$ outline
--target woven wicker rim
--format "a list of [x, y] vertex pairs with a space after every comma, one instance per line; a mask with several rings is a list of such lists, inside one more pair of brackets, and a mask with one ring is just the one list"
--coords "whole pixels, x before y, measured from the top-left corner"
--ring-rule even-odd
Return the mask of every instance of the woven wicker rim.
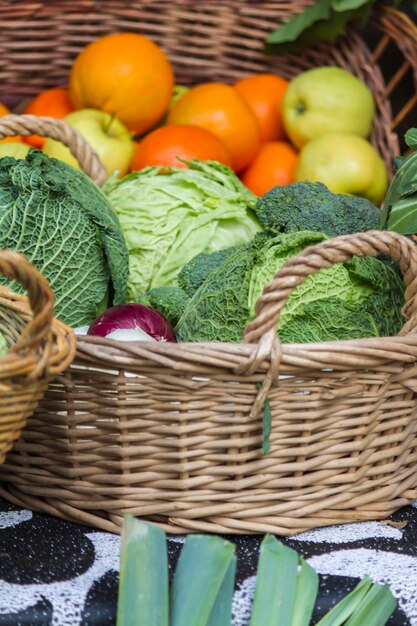
[[67, 146], [80, 165], [83, 171], [99, 185], [103, 184], [107, 177], [106, 171], [96, 152], [84, 138], [78, 130], [72, 127], [64, 121], [50, 117], [42, 116], [9, 114], [0, 118], [0, 138], [10, 137], [18, 135], [25, 136], [31, 135], [35, 133], [43, 137], [48, 137], [59, 141]]
[[28, 297], [17, 294], [5, 287], [0, 287], [0, 305], [10, 308], [18, 312], [26, 324], [18, 340], [5, 357], [0, 360], [0, 380], [9, 379], [14, 376], [31, 380], [44, 376], [49, 377], [67, 368], [75, 355], [75, 339], [71, 329], [54, 318], [54, 298], [53, 293], [46, 279], [23, 255], [15, 251], [5, 249], [0, 251], [0, 272], [12, 280], [16, 280], [28, 291]]

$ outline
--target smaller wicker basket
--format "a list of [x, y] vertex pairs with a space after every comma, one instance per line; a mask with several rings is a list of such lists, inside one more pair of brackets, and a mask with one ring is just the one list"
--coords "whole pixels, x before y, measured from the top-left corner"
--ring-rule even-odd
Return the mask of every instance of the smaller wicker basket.
[[24, 256], [12, 250], [0, 250], [0, 272], [9, 278], [17, 281], [28, 290], [28, 297], [17, 294], [5, 287], [0, 286], [0, 330], [4, 336], [9, 350], [7, 355], [0, 359], [0, 459], [1, 463], [26, 424], [27, 418], [33, 413], [51, 380], [70, 365], [75, 353], [75, 337], [71, 330], [53, 317], [53, 294], [46, 280]]

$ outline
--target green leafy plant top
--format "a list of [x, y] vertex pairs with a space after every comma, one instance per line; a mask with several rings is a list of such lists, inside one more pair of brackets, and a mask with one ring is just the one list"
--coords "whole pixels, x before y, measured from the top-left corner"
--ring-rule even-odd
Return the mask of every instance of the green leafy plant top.
[[[267, 49], [274, 54], [297, 52], [302, 49], [321, 42], [333, 42], [340, 36], [346, 33], [347, 26], [354, 21], [363, 24], [368, 20], [376, 0], [317, 0], [313, 4], [273, 31], [266, 40]], [[387, 3], [396, 6], [403, 4], [409, 4], [416, 10], [417, 2], [401, 2], [401, 0], [395, 0]]]
[[[166, 538], [164, 530], [126, 514], [123, 523], [117, 619], [117, 626], [231, 626], [232, 606], [237, 561], [234, 544], [221, 537], [213, 535], [189, 535], [181, 551], [169, 590]], [[318, 592], [318, 575], [310, 565], [295, 551], [268, 534], [262, 541], [257, 570], [256, 584], [249, 626], [310, 626]], [[395, 609], [396, 601], [387, 585], [375, 584], [366, 575], [358, 585], [325, 615], [315, 626], [384, 626]]]
[[405, 235], [412, 235], [417, 233], [417, 128], [410, 128], [405, 135], [405, 141], [411, 150], [410, 154], [405, 157], [397, 157], [394, 162], [395, 168], [395, 175], [390, 185], [385, 198], [383, 210], [381, 214], [381, 228], [392, 230]]

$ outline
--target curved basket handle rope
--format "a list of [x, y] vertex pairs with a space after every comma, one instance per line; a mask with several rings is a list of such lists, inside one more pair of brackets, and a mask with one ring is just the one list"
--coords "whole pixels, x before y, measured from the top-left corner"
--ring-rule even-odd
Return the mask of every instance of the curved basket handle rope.
[[404, 236], [391, 231], [368, 231], [361, 233], [340, 236], [309, 247], [297, 255], [287, 260], [257, 300], [255, 308], [256, 317], [244, 329], [244, 343], [257, 344], [257, 349], [246, 363], [238, 369], [238, 373], [252, 374], [266, 358], [270, 358], [271, 365], [252, 408], [251, 416], [256, 416], [261, 409], [273, 382], [278, 376], [280, 364], [281, 345], [277, 334], [277, 330], [280, 314], [291, 292], [309, 276], [336, 263], [349, 261], [355, 256], [362, 258], [386, 254], [399, 263], [405, 286], [405, 304], [401, 310], [407, 320], [399, 334], [404, 336], [417, 328], [417, 245]]
[[[395, 87], [408, 67], [414, 75], [414, 82], [417, 82], [417, 67], [415, 62], [415, 58], [417, 41], [417, 25], [407, 13], [386, 4], [378, 3], [374, 7], [371, 16], [371, 20], [377, 27], [383, 37], [374, 51], [374, 62], [378, 61], [391, 41], [394, 41], [397, 46], [401, 51], [404, 58], [402, 65], [398, 64], [397, 72], [390, 79], [391, 89]], [[417, 102], [414, 95], [406, 104], [395, 117], [391, 126], [393, 131], [397, 130], [399, 125], [406, 117], [411, 121], [417, 106]], [[388, 93], [390, 92], [390, 86], [387, 85]]]
[[66, 145], [79, 163], [82, 169], [97, 185], [101, 186], [105, 181], [107, 177], [106, 170], [96, 153], [87, 142], [78, 130], [74, 129], [62, 120], [49, 117], [24, 114], [20, 115], [14, 114], [8, 114], [0, 118], [0, 138], [10, 137], [18, 135], [25, 136], [37, 134], [43, 137], [48, 137], [59, 141]]
[[9, 354], [25, 352], [35, 354], [37, 360], [36, 365], [29, 374], [28, 378], [35, 378], [46, 369], [52, 346], [52, 336], [51, 332], [54, 310], [54, 295], [45, 277], [21, 254], [13, 250], [3, 249], [0, 253], [0, 272], [12, 280], [16, 280], [27, 290], [29, 302], [33, 313], [33, 317], [24, 329], [18, 341], [10, 350]]

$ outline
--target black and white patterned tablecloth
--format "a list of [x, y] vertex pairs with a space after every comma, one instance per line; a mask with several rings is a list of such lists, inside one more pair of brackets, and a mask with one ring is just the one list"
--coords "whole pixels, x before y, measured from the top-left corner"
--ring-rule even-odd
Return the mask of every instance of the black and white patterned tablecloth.
[[[116, 610], [120, 541], [119, 536], [18, 508], [0, 500], [0, 626], [113, 626], [116, 622]], [[403, 529], [378, 522], [365, 522], [319, 529], [283, 541], [299, 551], [320, 574], [319, 595], [314, 618], [318, 619], [339, 599], [354, 587], [360, 578], [367, 574], [376, 582], [388, 582], [398, 601], [398, 608], [389, 622], [389, 626], [417, 626], [417, 508], [409, 506], [392, 515], [390, 520], [407, 522]], [[236, 543], [238, 560], [237, 580], [233, 606], [233, 626], [246, 626], [255, 584], [255, 573], [261, 537], [257, 536], [228, 537]], [[170, 568], [172, 572], [184, 540], [184, 536], [171, 536], [169, 540]]]

